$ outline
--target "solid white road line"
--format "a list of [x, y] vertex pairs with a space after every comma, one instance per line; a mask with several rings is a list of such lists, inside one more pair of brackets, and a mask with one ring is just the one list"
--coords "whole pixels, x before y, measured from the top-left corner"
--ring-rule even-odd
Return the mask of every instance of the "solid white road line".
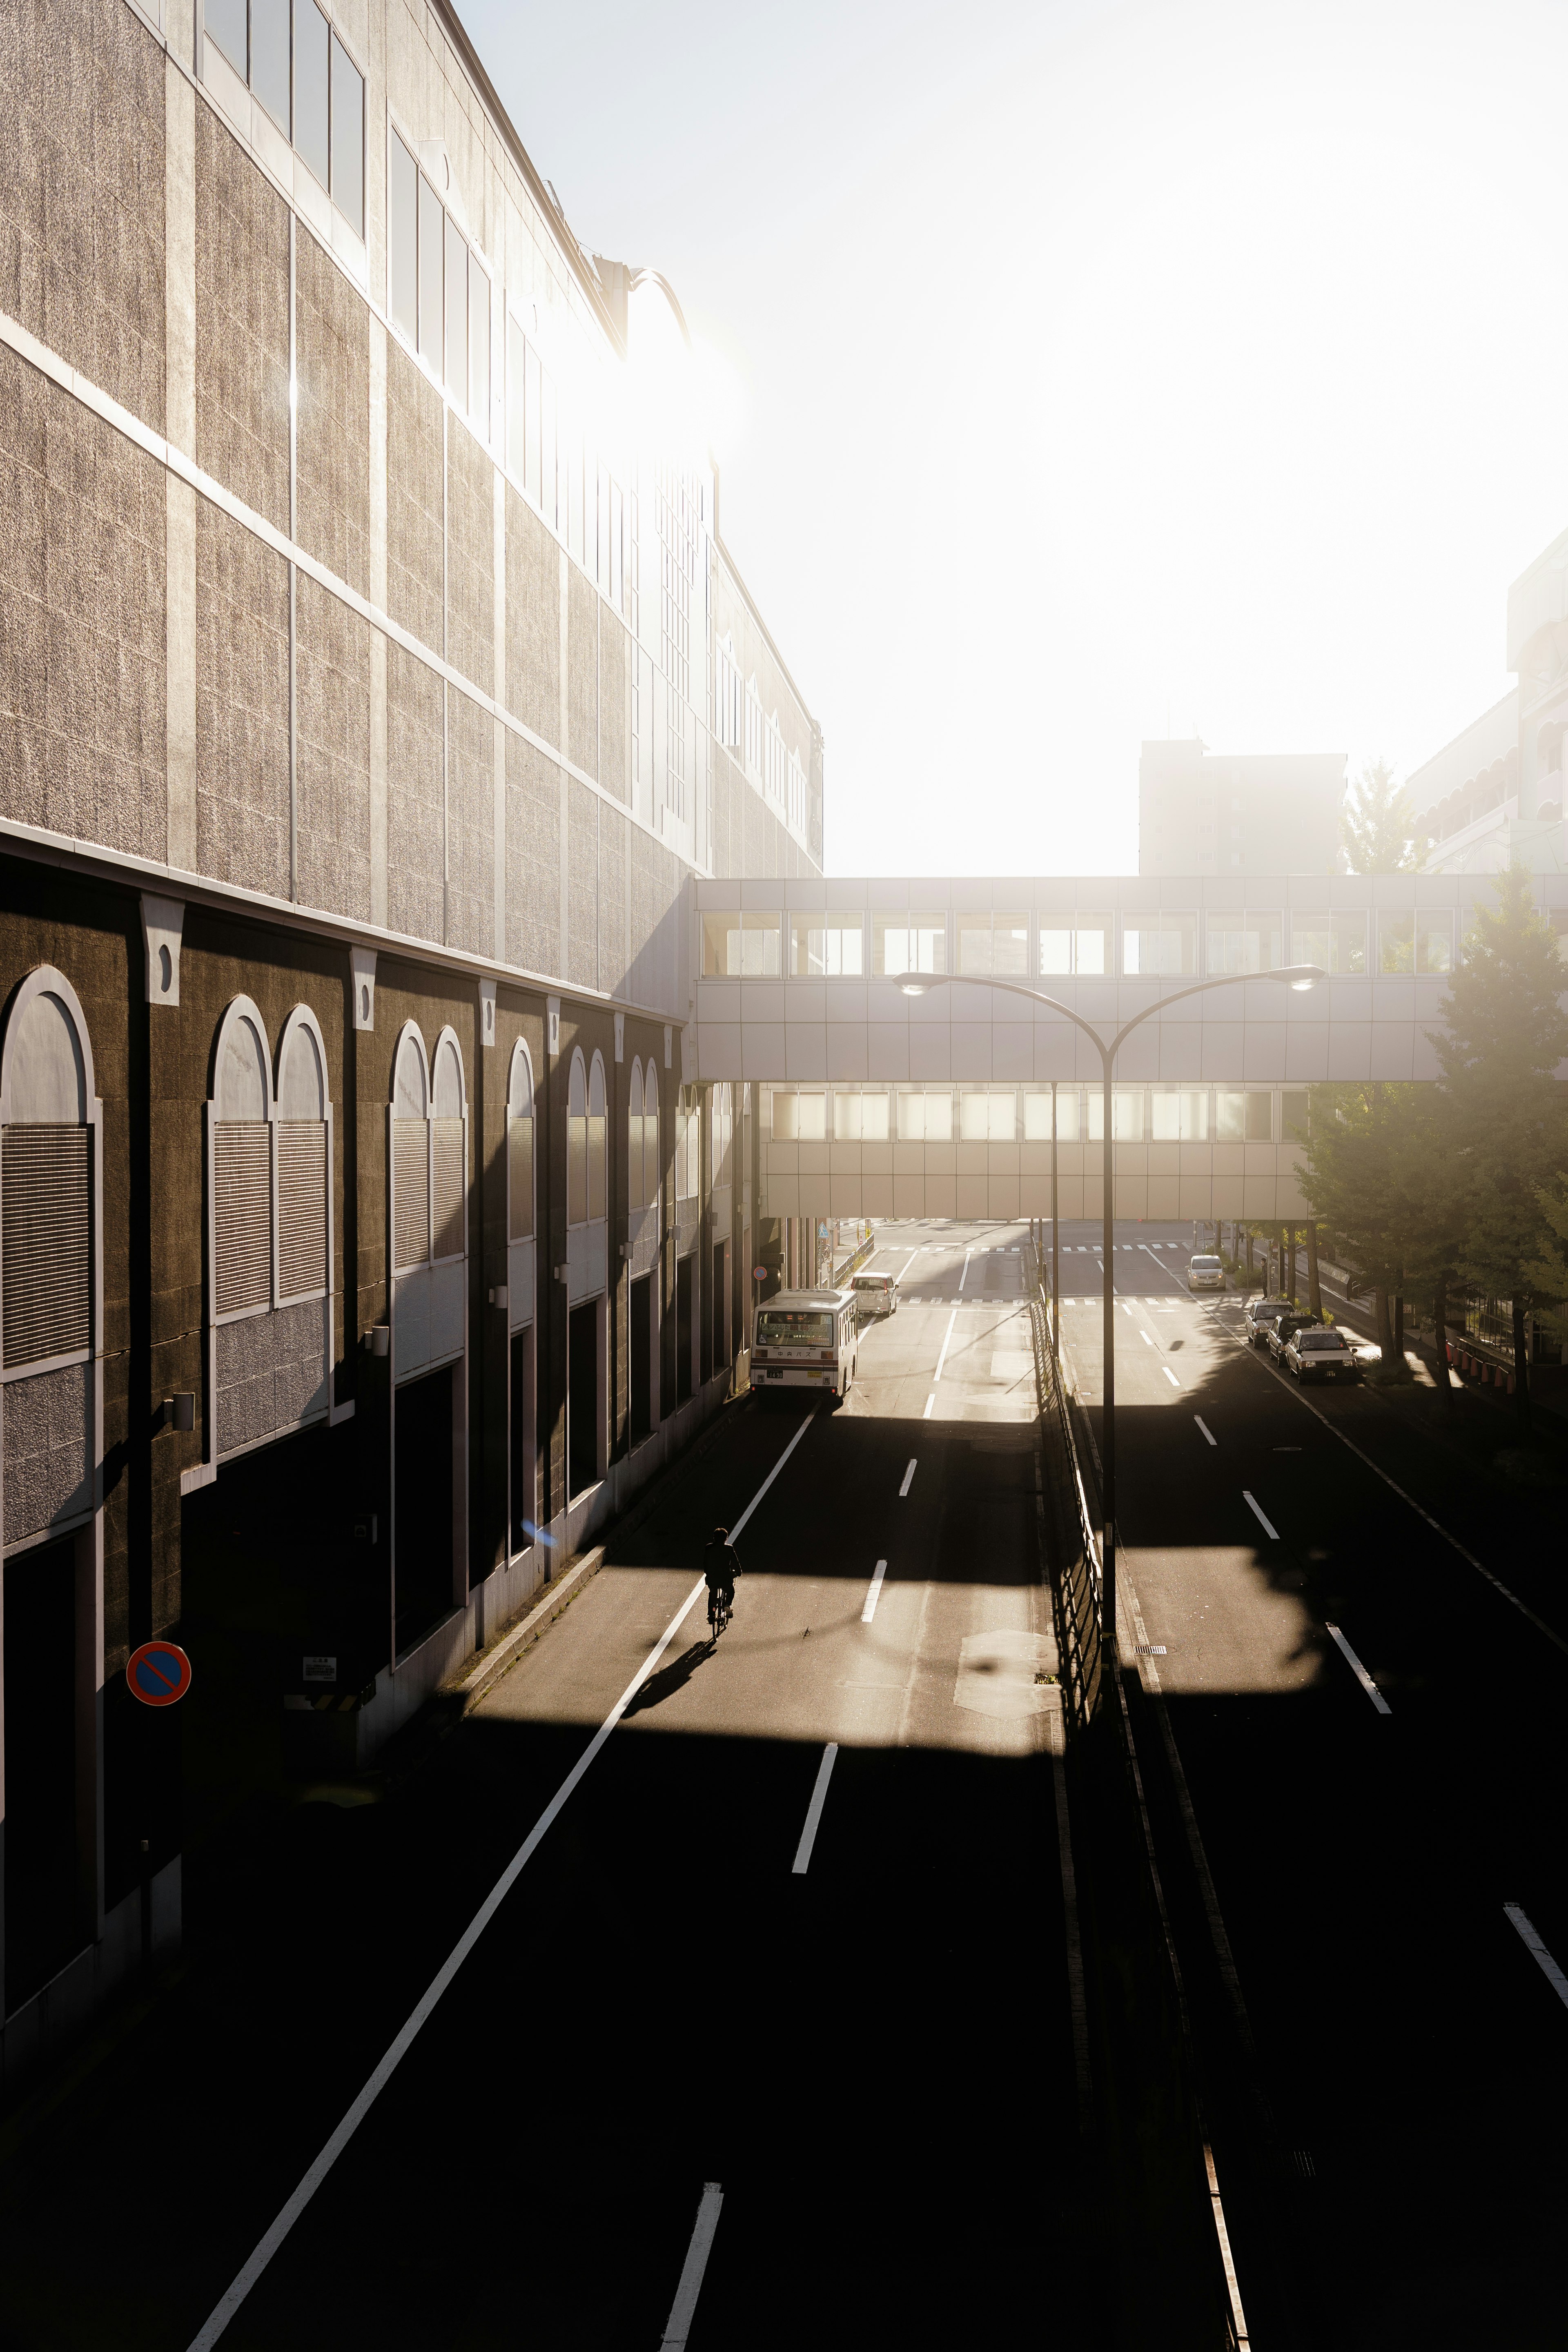
[[958, 1289], [962, 1292], [964, 1288], [972, 1251], [966, 1249], [964, 1255], [964, 1260]]
[[1273, 1526], [1251, 1493], [1244, 1489], [1244, 1498], [1271, 1540], [1279, 1540], [1278, 1531]]
[[826, 1744], [819, 1768], [793, 1867], [793, 1874], [805, 1874], [807, 1871], [825, 1802], [827, 1788], [838, 1749], [836, 1742]]
[[1179, 1389], [1180, 1383], [1177, 1376], [1168, 1364], [1162, 1367], [1165, 1377], [1173, 1386]]
[[1149, 1333], [1140, 1330], [1140, 1336], [1144, 1343], [1152, 1346], [1153, 1342]]
[[861, 1616], [861, 1622], [869, 1623], [873, 1620], [888, 1562], [885, 1559], [877, 1562]]
[[731, 1544], [742, 1531], [792, 1454], [811, 1424], [815, 1413], [808, 1412], [769, 1474], [729, 1532]]
[[1355, 1676], [1379, 1713], [1390, 1717], [1392, 1710], [1340, 1628], [1325, 1620], [1326, 1630], [1345, 1658]]
[[661, 2341], [660, 2352], [684, 2352], [711, 2249], [723, 2199], [721, 2183], [705, 2182], [689, 2244], [667, 2326]]
[[[705, 1586], [700, 1578], [685, 1597], [664, 1633], [509, 1863], [336, 2128], [189, 2347], [189, 2352], [211, 2352], [365, 2117], [569, 1799], [587, 1773], [632, 1701], [658, 1664]], [[731, 1530], [731, 1538], [742, 1529], [812, 1423], [809, 1412]]]
[[922, 1419], [929, 1420], [932, 1415], [936, 1399], [934, 1391], [928, 1396], [922, 1415]]
[[1518, 1904], [1506, 1903], [1503, 1907], [1511, 1923], [1563, 2003], [1568, 2007], [1568, 1977], [1558, 1965], [1528, 1916]]
[[955, 1306], [951, 1316], [940, 1353], [935, 1372], [933, 1376], [933, 1387], [940, 1382], [946, 1355], [955, 1324], [958, 1309]]
[[910, 1457], [899, 1493], [900, 1499], [908, 1496], [917, 1466], [917, 1457]]
[[1202, 1416], [1194, 1415], [1194, 1421], [1210, 1446], [1217, 1446], [1217, 1442]]

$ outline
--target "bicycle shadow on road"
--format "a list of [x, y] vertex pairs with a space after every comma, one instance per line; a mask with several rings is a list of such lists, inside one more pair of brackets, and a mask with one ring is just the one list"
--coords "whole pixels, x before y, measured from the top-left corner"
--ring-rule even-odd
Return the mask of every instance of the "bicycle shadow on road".
[[692, 1643], [679, 1657], [653, 1675], [639, 1689], [624, 1712], [623, 1720], [661, 1703], [685, 1686], [703, 1660], [711, 1654], [712, 1643], [704, 1636]]

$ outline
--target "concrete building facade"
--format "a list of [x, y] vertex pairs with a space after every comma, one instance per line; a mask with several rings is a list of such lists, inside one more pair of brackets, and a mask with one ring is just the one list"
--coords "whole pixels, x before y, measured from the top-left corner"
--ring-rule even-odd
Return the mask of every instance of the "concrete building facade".
[[[180, 1922], [182, 1853], [246, 1800], [259, 1753], [318, 1770], [361, 1764], [727, 1392], [756, 1258], [750, 1095], [699, 1079], [689, 1041], [689, 884], [695, 874], [820, 870], [822, 737], [719, 536], [714, 472], [679, 420], [685, 324], [662, 279], [585, 255], [519, 142], [457, 17], [437, 0], [54, 0], [12, 11], [0, 43], [0, 425], [8, 523], [0, 567], [0, 1509], [5, 1538], [5, 2071], [20, 2071]], [[164, 1715], [136, 1706], [121, 1669], [151, 1635], [184, 1640], [197, 1665], [190, 1698]]]
[[1139, 776], [1139, 874], [1145, 877], [1224, 876], [1235, 873], [1324, 875], [1341, 870], [1339, 813], [1345, 788], [1345, 758], [1343, 754], [1217, 755], [1194, 740], [1142, 743]]

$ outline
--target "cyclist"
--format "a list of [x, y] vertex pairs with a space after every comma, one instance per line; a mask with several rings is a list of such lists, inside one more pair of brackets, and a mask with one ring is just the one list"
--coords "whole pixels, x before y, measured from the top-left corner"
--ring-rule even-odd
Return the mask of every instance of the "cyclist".
[[738, 1556], [729, 1539], [728, 1529], [718, 1526], [712, 1532], [705, 1549], [704, 1575], [710, 1597], [710, 1621], [714, 1612], [714, 1602], [726, 1614], [733, 1609], [734, 1578], [740, 1568]]

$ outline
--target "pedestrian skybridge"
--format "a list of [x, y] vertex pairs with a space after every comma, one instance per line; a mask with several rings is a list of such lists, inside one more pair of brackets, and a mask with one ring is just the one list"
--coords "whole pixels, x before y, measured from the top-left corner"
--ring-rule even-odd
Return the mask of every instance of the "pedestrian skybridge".
[[[1051, 1214], [1052, 1141], [1062, 1217], [1100, 1214], [1103, 1157], [1100, 1055], [1068, 1019], [989, 983], [1003, 979], [1058, 997], [1108, 1036], [1136, 1013], [1200, 980], [1228, 982], [1150, 1019], [1121, 1050], [1112, 1109], [1117, 1215], [1131, 1218], [1289, 1218], [1308, 1213], [1295, 1177], [1312, 1080], [1435, 1078], [1438, 1065], [1429, 1041], [1483, 876], [1391, 876], [1169, 879], [697, 881], [693, 1020], [684, 1066], [696, 1079], [759, 1081], [762, 1216], [1014, 1217]], [[1311, 962], [1327, 976], [1307, 994], [1266, 976], [1285, 965]], [[1568, 905], [1568, 877], [1541, 877], [1541, 888]]]

